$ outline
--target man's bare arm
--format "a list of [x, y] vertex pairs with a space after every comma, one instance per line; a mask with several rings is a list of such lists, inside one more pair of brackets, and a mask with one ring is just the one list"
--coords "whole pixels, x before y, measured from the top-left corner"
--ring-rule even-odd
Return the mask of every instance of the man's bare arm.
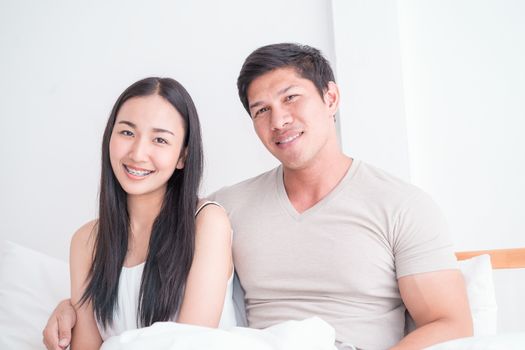
[[71, 341], [71, 332], [76, 322], [76, 313], [69, 299], [67, 299], [59, 303], [51, 315], [43, 332], [43, 342], [48, 350], [65, 350]]
[[463, 276], [459, 270], [445, 270], [412, 275], [399, 278], [398, 282], [401, 296], [416, 325], [416, 329], [405, 337], [392, 349], [419, 349], [451, 339], [471, 336], [473, 332], [472, 320]]

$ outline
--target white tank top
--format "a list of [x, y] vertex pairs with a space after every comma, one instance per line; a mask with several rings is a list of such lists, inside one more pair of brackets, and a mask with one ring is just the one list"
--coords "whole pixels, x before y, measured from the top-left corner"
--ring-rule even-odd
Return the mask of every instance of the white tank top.
[[[112, 325], [104, 329], [97, 320], [97, 326], [101, 336], [104, 341], [113, 336], [117, 336], [125, 331], [130, 330], [137, 329], [137, 314], [139, 299], [140, 284], [145, 263], [140, 264], [132, 267], [123, 267], [120, 276], [119, 281], [117, 301], [117, 311], [115, 312]], [[218, 327], [224, 329], [228, 329], [236, 326], [236, 320], [233, 299], [233, 272], [228, 281], [223, 309]], [[216, 202], [206, 201], [196, 210], [196, 216], [203, 207], [209, 204], [220, 205]], [[176, 315], [172, 321], [175, 321]]]

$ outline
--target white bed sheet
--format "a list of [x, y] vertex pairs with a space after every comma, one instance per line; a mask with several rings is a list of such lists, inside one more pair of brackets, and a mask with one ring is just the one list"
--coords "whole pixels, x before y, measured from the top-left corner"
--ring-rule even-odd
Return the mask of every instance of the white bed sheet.
[[102, 345], [101, 350], [138, 350], [145, 349], [168, 350], [188, 350], [199, 349], [224, 350], [335, 350], [335, 330], [324, 321], [317, 317], [313, 317], [300, 321], [287, 321], [262, 330], [240, 327], [235, 327], [229, 330], [215, 329], [171, 322], [162, 322], [156, 323], [149, 327], [125, 332], [119, 336], [110, 338]]

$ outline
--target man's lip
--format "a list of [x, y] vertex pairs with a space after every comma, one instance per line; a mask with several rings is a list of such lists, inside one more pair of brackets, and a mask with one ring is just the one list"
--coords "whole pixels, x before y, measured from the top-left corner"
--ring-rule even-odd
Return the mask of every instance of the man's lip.
[[287, 131], [289, 132], [282, 133], [274, 137], [274, 142], [278, 145], [284, 145], [288, 143], [292, 142], [301, 136], [305, 132], [301, 131]]

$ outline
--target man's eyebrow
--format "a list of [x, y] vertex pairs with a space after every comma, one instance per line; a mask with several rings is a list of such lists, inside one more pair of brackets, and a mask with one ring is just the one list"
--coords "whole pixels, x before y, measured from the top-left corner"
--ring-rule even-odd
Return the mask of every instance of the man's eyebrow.
[[279, 90], [277, 94], [280, 95], [285, 94], [289, 90], [295, 87], [297, 87], [297, 85], [291, 85], [289, 86], [284, 88], [280, 90]]
[[251, 110], [252, 108], [257, 107], [263, 104], [263, 102], [261, 101], [256, 101], [258, 102], [254, 102], [254, 103], [249, 105], [249, 109]]
[[[281, 95], [286, 93], [287, 92], [291, 89], [295, 87], [297, 87], [297, 85], [291, 85], [282, 89], [277, 92], [277, 95]], [[252, 108], [257, 107], [263, 104], [263, 102], [261, 101], [257, 101], [252, 104], [249, 105], [249, 109], [251, 110]]]
[[[172, 135], [175, 136], [173, 132], [169, 130], [161, 128], [152, 128], [152, 131], [158, 133], [167, 133]], [[129, 121], [125, 120], [122, 120], [117, 123], [119, 124], [124, 124], [136, 129], [136, 125], [133, 123]]]

